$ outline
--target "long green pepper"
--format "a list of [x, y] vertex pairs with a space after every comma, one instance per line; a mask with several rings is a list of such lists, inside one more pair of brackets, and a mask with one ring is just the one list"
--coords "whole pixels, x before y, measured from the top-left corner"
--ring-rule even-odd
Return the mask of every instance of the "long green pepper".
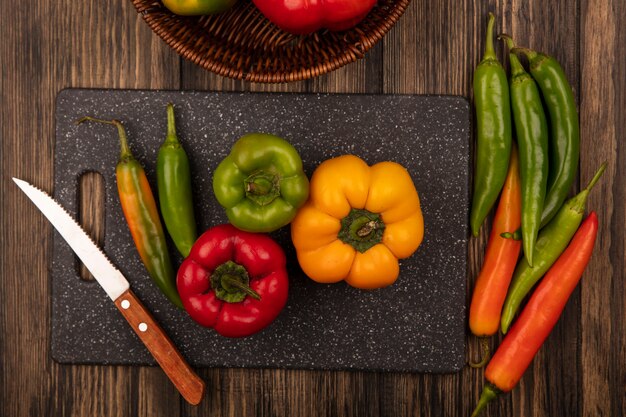
[[[533, 256], [535, 244], [539, 230], [546, 192], [548, 172], [548, 126], [537, 84], [525, 70], [516, 55], [512, 51], [510, 55], [511, 74], [510, 83], [511, 105], [515, 130], [519, 148], [519, 154], [522, 200], [522, 209], [521, 224], [524, 253], [530, 266], [533, 266]], [[511, 37], [504, 35], [500, 37], [505, 40], [511, 51], [515, 46]]]
[[576, 175], [579, 159], [579, 120], [575, 101], [571, 87], [561, 66], [554, 58], [525, 48], [514, 48], [513, 53], [523, 53], [527, 56], [530, 66], [530, 72], [540, 88], [549, 119], [550, 130], [549, 147], [549, 171], [546, 196], [541, 221], [541, 227], [545, 226], [557, 212], [565, 200]]
[[501, 329], [503, 333], [507, 332], [523, 300], [533, 287], [554, 263], [565, 249], [576, 232], [582, 221], [585, 212], [587, 199], [591, 190], [603, 174], [607, 165], [605, 161], [601, 166], [585, 189], [565, 203], [549, 223], [539, 234], [535, 248], [535, 266], [530, 266], [526, 258], [522, 258], [515, 270], [502, 311], [501, 320]]
[[170, 102], [167, 106], [167, 136], [159, 150], [157, 158], [157, 182], [160, 207], [166, 228], [176, 247], [183, 257], [187, 257], [197, 237], [197, 232], [193, 206], [191, 178], [188, 156], [179, 141], [176, 133], [174, 107]]
[[512, 135], [509, 89], [505, 70], [497, 58], [493, 46], [493, 28], [495, 20], [494, 14], [490, 13], [487, 29], [485, 51], [482, 59], [474, 73], [473, 84], [477, 131], [476, 158], [472, 207], [470, 218], [470, 225], [474, 236], [478, 236], [480, 227], [497, 199], [506, 178], [511, 149]]

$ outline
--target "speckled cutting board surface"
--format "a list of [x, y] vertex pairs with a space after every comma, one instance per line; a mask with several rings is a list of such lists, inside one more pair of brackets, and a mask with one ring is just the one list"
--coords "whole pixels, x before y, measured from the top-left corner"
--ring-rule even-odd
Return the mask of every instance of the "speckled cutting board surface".
[[[77, 214], [79, 176], [91, 170], [102, 174], [106, 191], [104, 250], [191, 364], [200, 367], [244, 367], [369, 370], [421, 372], [455, 372], [462, 368], [464, 361], [466, 254], [467, 238], [470, 113], [466, 98], [450, 96], [282, 94], [70, 89], [61, 91], [57, 98], [54, 197], [73, 214]], [[134, 156], [143, 164], [156, 193], [155, 162], [158, 149], [165, 135], [167, 102], [175, 103], [178, 135], [191, 160], [197, 220], [201, 231], [227, 220], [212, 192], [212, 173], [239, 137], [248, 132], [267, 132], [281, 136], [293, 144], [300, 153], [308, 176], [322, 160], [348, 153], [357, 155], [370, 164], [386, 160], [398, 161], [408, 169], [420, 194], [425, 222], [424, 243], [413, 256], [401, 262], [400, 277], [392, 287], [366, 292], [342, 284], [320, 285], [305, 277], [298, 266], [287, 226], [271, 235], [287, 250], [290, 290], [287, 305], [274, 323], [260, 333], [244, 339], [228, 339], [196, 324], [182, 311], [171, 305], [152, 283], [136, 252], [118, 201], [114, 171], [119, 153], [118, 134], [111, 125], [73, 123], [82, 116], [89, 115], [107, 119], [116, 118], [124, 122]], [[156, 363], [98, 284], [80, 279], [74, 255], [68, 245], [55, 232], [52, 265], [52, 357], [62, 363], [129, 364], [152, 364]], [[176, 266], [181, 262], [170, 245]]]

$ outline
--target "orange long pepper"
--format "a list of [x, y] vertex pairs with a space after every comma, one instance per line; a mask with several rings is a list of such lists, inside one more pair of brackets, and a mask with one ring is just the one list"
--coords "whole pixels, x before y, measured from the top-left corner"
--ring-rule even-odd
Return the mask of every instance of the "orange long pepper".
[[517, 231], [521, 224], [521, 184], [517, 148], [513, 146], [507, 175], [495, 216], [482, 269], [476, 282], [469, 313], [469, 326], [473, 334], [477, 336], [489, 336], [495, 334], [499, 328], [501, 311], [507, 292], [521, 249], [521, 241], [502, 237], [502, 233]]
[[508, 392], [515, 387], [558, 320], [571, 294], [579, 282], [592, 254], [598, 231], [598, 220], [595, 212], [591, 212], [582, 224], [563, 253], [546, 274], [536, 289], [517, 320], [502, 342], [486, 369], [485, 377], [489, 383], [484, 388], [477, 406], [471, 417], [475, 417], [501, 392]]
[[157, 206], [144, 170], [140, 163], [134, 157], [128, 145], [125, 129], [120, 121], [97, 119], [89, 116], [81, 119], [77, 123], [89, 121], [113, 125], [117, 127], [120, 143], [120, 156], [116, 168], [116, 180], [121, 206], [137, 250], [144, 265], [155, 283], [171, 302], [179, 308], [183, 307], [176, 287], [175, 278], [176, 274], [170, 258], [163, 228], [161, 223]]

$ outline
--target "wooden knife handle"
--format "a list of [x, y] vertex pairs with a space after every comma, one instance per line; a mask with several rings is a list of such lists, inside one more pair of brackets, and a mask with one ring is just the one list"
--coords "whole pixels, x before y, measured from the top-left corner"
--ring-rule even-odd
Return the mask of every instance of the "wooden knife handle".
[[129, 289], [115, 300], [115, 304], [122, 314], [184, 398], [191, 404], [195, 405], [199, 404], [204, 394], [205, 384], [192, 369], [176, 348], [173, 343], [154, 319], [151, 314], [139, 300], [133, 292]]

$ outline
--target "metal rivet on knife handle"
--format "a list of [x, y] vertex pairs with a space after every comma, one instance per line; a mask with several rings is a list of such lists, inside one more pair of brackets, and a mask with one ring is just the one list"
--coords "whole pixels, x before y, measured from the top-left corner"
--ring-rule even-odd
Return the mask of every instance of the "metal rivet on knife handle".
[[[205, 384], [196, 374], [180, 353], [149, 312], [130, 289], [114, 301], [119, 310], [178, 390], [189, 403], [196, 405], [201, 401], [204, 394]], [[124, 308], [124, 303], [128, 301], [128, 308]]]

